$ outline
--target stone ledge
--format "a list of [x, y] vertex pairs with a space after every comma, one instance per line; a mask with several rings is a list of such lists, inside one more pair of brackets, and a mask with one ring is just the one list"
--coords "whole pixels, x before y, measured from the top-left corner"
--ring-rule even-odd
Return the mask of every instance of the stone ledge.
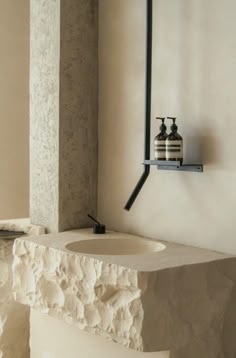
[[45, 228], [42, 227], [37, 225], [34, 225], [30, 223], [30, 219], [26, 218], [22, 219], [16, 219], [4, 220], [0, 220], [0, 230], [18, 231], [22, 231], [23, 232], [29, 236], [36, 236], [45, 234]]

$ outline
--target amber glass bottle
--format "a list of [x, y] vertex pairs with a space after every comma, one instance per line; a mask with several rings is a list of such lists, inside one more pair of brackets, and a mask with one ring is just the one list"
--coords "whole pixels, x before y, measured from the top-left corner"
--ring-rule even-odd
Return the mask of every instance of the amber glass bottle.
[[168, 136], [168, 135], [166, 132], [167, 127], [166, 126], [164, 122], [165, 120], [165, 118], [161, 117], [156, 117], [156, 119], [160, 119], [162, 122], [161, 126], [160, 127], [160, 133], [155, 137], [154, 142], [154, 154], [155, 160], [166, 160], [166, 140]]
[[166, 159], [169, 161], [179, 161], [182, 166], [183, 160], [183, 139], [178, 133], [178, 128], [175, 122], [176, 122], [176, 118], [174, 117], [166, 117], [173, 120], [173, 124], [171, 126], [171, 132], [168, 136], [166, 140]]

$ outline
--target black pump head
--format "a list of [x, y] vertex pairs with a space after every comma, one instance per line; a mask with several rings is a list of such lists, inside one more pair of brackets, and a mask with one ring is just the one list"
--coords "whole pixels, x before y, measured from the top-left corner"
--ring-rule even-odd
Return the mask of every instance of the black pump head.
[[162, 123], [160, 127], [160, 131], [163, 133], [165, 133], [167, 129], [167, 128], [164, 122], [165, 121], [165, 117], [156, 117], [156, 119], [160, 119], [162, 122]]
[[162, 120], [162, 123], [164, 123], [165, 117], [156, 117], [156, 119], [158, 119]]
[[176, 117], [167, 117], [168, 119], [172, 119], [173, 123], [171, 126], [171, 131], [173, 132], [177, 132], [178, 128], [178, 127], [175, 122], [176, 122]]

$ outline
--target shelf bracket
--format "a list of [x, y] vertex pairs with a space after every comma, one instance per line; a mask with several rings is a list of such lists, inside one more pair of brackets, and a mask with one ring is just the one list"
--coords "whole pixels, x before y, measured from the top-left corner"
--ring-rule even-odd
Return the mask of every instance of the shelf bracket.
[[145, 165], [156, 166], [157, 166], [157, 169], [162, 170], [170, 170], [179, 171], [198, 172], [203, 172], [203, 165], [201, 164], [181, 164], [181, 162], [177, 161], [171, 161], [145, 160], [143, 164]]

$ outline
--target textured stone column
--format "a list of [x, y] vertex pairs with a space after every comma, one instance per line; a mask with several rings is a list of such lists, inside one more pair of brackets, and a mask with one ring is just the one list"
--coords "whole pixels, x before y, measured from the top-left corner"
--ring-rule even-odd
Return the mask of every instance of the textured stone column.
[[97, 163], [97, 82], [98, 46], [97, 0], [40, 0], [31, 0], [30, 87], [30, 212], [31, 222], [46, 227], [49, 232], [63, 231], [68, 229], [88, 226], [87, 212], [96, 215]]

